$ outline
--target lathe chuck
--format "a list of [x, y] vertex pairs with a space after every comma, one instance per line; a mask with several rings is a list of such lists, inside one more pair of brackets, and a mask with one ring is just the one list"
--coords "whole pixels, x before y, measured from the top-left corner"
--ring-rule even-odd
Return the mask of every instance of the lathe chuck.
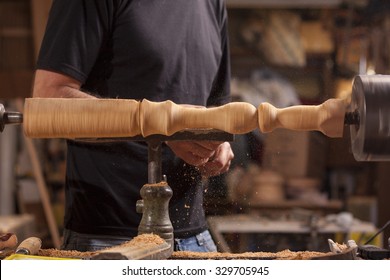
[[390, 76], [384, 75], [360, 75], [355, 77], [352, 90], [351, 110], [359, 115], [357, 124], [350, 126], [352, 151], [354, 156], [357, 161], [386, 161], [390, 160]]

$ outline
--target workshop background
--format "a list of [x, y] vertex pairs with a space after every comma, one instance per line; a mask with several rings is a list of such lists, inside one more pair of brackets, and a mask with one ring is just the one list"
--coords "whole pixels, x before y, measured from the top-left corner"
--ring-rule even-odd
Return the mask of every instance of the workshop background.
[[[279, 129], [264, 135], [259, 130], [243, 135], [236, 135], [232, 145], [236, 156], [231, 169], [226, 175], [209, 179], [205, 203], [211, 231], [221, 250], [231, 252], [297, 250], [329, 251], [327, 238], [341, 243], [351, 238], [362, 244], [390, 220], [390, 162], [357, 162], [351, 152], [349, 129], [345, 129], [344, 138], [328, 138], [319, 132], [295, 132]], [[256, 106], [265, 101], [279, 107], [301, 104], [317, 105], [332, 97], [347, 97], [351, 94], [353, 77], [358, 74], [390, 74], [390, 4], [385, 0], [349, 0], [227, 0], [229, 18], [233, 100], [248, 102]], [[63, 139], [33, 140], [24, 137], [20, 126], [7, 126], [0, 135], [0, 233], [15, 232], [20, 240], [32, 236], [41, 237], [44, 248], [59, 247], [61, 240], [64, 199], [65, 143]], [[23, 98], [30, 97], [34, 66], [52, 0], [0, 0], [0, 102], [9, 110], [21, 111]], [[372, 242], [382, 248], [390, 236], [390, 228], [384, 231]]]

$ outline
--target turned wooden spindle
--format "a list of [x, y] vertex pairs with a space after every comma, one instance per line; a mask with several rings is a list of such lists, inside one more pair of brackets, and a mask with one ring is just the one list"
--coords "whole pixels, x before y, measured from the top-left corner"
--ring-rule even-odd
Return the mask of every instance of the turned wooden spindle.
[[301, 105], [278, 109], [267, 103], [262, 103], [257, 109], [251, 104], [243, 102], [234, 102], [214, 108], [194, 107], [176, 104], [170, 101], [156, 102], [145, 100], [141, 102], [125, 99], [79, 99], [57, 98], [30, 98], [25, 101], [24, 116], [24, 131], [26, 136], [36, 138], [101, 138], [130, 137], [138, 135], [147, 136], [157, 134], [169, 136], [184, 129], [216, 129], [235, 134], [245, 134], [259, 127], [262, 132], [269, 132], [277, 128], [282, 128], [294, 130], [318, 130], [330, 137], [342, 137], [346, 107], [346, 102], [341, 99], [330, 99], [320, 105], [314, 106]]
[[158, 102], [152, 102], [147, 100], [143, 100], [140, 105], [140, 126], [142, 134], [145, 137], [153, 134], [170, 135], [187, 128], [194, 129], [204, 129], [211, 128], [220, 130], [234, 134], [243, 134], [252, 131], [258, 127], [257, 118], [257, 109], [251, 104], [243, 102], [234, 102], [221, 106], [212, 108], [198, 107], [193, 107], [178, 105], [170, 101]]
[[278, 109], [268, 103], [262, 103], [258, 109], [258, 119], [260, 130], [263, 132], [270, 132], [277, 128], [282, 128], [301, 131], [317, 130], [330, 137], [343, 137], [343, 131], [346, 106], [346, 101], [342, 99], [330, 99], [317, 106], [305, 105], [301, 105]]
[[139, 123], [139, 102], [134, 100], [120, 99], [84, 99], [78, 98], [74, 99], [64, 98], [29, 98], [25, 100], [23, 126], [25, 135], [34, 138], [66, 138], [70, 139], [77, 138], [93, 138], [116, 137], [128, 137], [140, 134]]

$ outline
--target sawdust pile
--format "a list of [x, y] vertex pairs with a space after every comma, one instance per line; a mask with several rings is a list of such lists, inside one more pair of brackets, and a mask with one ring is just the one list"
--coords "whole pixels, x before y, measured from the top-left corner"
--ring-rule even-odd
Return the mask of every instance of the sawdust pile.
[[164, 239], [159, 236], [155, 234], [141, 234], [126, 242], [118, 246], [121, 247], [130, 247], [142, 245], [160, 245], [164, 243], [165, 241]]
[[48, 249], [40, 249], [37, 255], [40, 256], [50, 257], [61, 258], [73, 258], [78, 259], [85, 258], [89, 258], [97, 254], [94, 252], [82, 252], [74, 250], [68, 250]]
[[144, 186], [149, 187], [164, 187], [168, 186], [167, 182], [163, 181], [162, 181], [158, 183], [149, 184], [148, 182], [148, 184], [144, 184]]
[[225, 260], [232, 259], [265, 259], [288, 260], [304, 260], [311, 259], [314, 257], [319, 257], [328, 255], [329, 253], [318, 252], [310, 251], [299, 251], [295, 252], [288, 250], [284, 250], [276, 253], [266, 252], [256, 252], [234, 253], [229, 253], [207, 252], [193, 252], [183, 251], [173, 252], [171, 259], [221, 259]]
[[[117, 246], [109, 247], [110, 248], [120, 248], [127, 247], [131, 248], [132, 247], [136, 248], [143, 247], [154, 246], [163, 244], [166, 241], [159, 236], [154, 234], [142, 234], [135, 237], [129, 241], [123, 243]], [[59, 258], [77, 258], [75, 259], [85, 258], [87, 259], [100, 253], [104, 250], [104, 249], [93, 252], [82, 252], [75, 250], [69, 250], [47, 249], [42, 249], [38, 251], [38, 256], [54, 257]]]
[[[227, 260], [242, 259], [265, 259], [288, 260], [308, 260], [317, 257], [321, 257], [331, 254], [329, 253], [310, 251], [296, 251], [284, 250], [276, 253], [266, 252], [256, 252], [234, 253], [206, 252], [199, 252], [181, 251], [173, 252], [170, 259], [184, 259], [188, 260], [217, 259]], [[136, 249], [141, 247], [156, 246], [163, 244], [166, 241], [159, 236], [154, 234], [142, 234], [133, 238], [132, 240], [125, 242], [118, 246], [110, 247], [110, 249], [127, 247]], [[43, 249], [42, 249], [38, 253], [39, 256], [62, 258], [88, 259], [100, 253], [103, 249], [95, 252], [82, 252], [74, 250]]]

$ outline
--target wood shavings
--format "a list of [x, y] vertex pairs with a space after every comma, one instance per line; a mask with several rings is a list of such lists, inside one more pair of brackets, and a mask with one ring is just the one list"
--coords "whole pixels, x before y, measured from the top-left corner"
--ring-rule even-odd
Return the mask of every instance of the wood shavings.
[[[115, 250], [115, 248], [131, 247], [138, 248], [142, 247], [155, 246], [163, 244], [166, 241], [159, 236], [154, 234], [141, 234], [128, 241], [125, 242], [117, 246], [108, 247]], [[38, 256], [54, 257], [61, 258], [77, 258], [75, 259], [83, 258], [87, 259], [100, 253], [105, 249], [92, 252], [90, 251], [86, 252], [82, 252], [75, 250], [69, 250], [47, 249], [42, 249], [38, 251]]]
[[122, 244], [122, 245], [119, 246], [132, 246], [134, 245], [145, 244], [160, 245], [164, 243], [166, 241], [159, 236], [155, 234], [142, 234], [135, 237], [131, 240]]
[[[288, 260], [306, 260], [318, 257], [329, 255], [329, 253], [310, 251], [296, 251], [284, 250], [276, 253], [268, 252], [256, 252], [234, 253], [210, 252], [201, 252], [179, 251], [173, 252], [170, 259], [186, 259], [190, 260], [213, 259], [233, 260], [236, 259], [265, 259]], [[117, 248], [130, 247], [138, 248], [141, 246], [144, 248], [150, 246], [154, 246], [163, 244], [166, 241], [159, 236], [154, 234], [142, 234], [135, 237], [131, 240], [123, 243], [117, 246], [109, 247], [113, 249]], [[42, 256], [62, 258], [74, 258], [78, 259], [83, 258], [88, 259], [100, 253], [103, 249], [95, 252], [82, 252], [74, 250], [43, 249], [42, 249], [38, 251], [38, 256]]]
[[256, 252], [234, 253], [230, 253], [208, 252], [195, 252], [183, 251], [173, 252], [171, 259], [266, 259], [289, 260], [305, 260], [310, 259], [314, 257], [318, 257], [327, 255], [328, 253], [309, 251], [299, 251], [295, 252], [288, 250], [284, 250], [276, 253], [266, 252]]
[[144, 184], [144, 186], [149, 187], [164, 187], [168, 186], [167, 182], [163, 181], [162, 181], [158, 183], [148, 184]]
[[75, 250], [69, 250], [49, 249], [40, 249], [37, 255], [40, 256], [50, 257], [61, 258], [74, 258], [76, 259], [89, 258], [97, 254], [96, 252], [82, 252]]

